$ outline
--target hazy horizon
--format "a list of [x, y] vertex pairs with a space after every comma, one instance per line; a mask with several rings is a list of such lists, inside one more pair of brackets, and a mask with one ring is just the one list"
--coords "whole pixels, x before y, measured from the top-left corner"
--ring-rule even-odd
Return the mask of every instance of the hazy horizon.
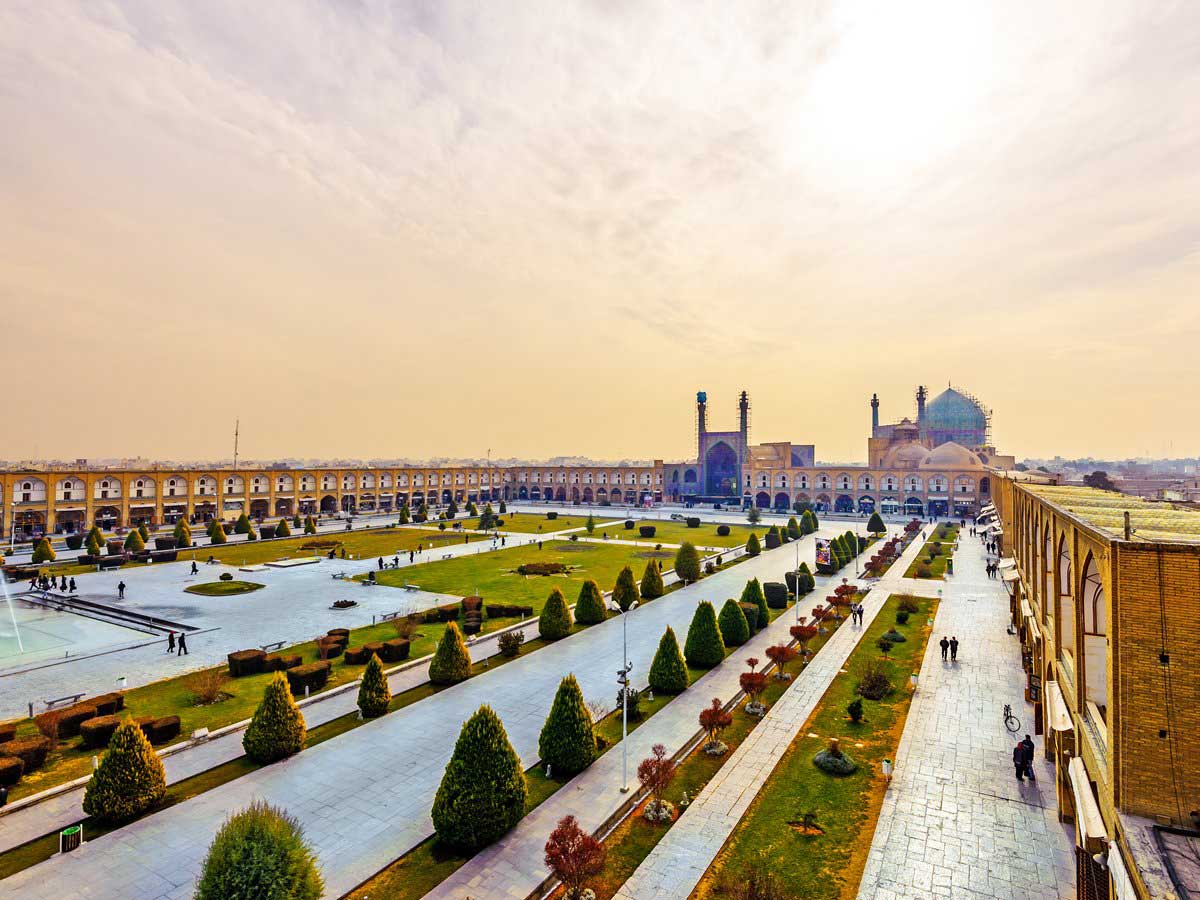
[[1000, 452], [1023, 456], [1191, 456], [1200, 444], [1194, 349], [1200, 339], [1200, 5], [1178, 2], [854, 3], [527, 2], [509, 7], [449, 2], [207, 2], [15, 0], [0, 7], [0, 301], [6, 338], [2, 382], [7, 414], [0, 458], [148, 457], [207, 460], [230, 456], [234, 421], [240, 418], [242, 457], [499, 457], [686, 458], [694, 455], [694, 392], [708, 391], [710, 429], [735, 428], [738, 391], [753, 398], [752, 440], [813, 443], [821, 460], [865, 460], [872, 393], [880, 393], [882, 422], [913, 415], [918, 383], [936, 396], [950, 380], [994, 410], [993, 439]]

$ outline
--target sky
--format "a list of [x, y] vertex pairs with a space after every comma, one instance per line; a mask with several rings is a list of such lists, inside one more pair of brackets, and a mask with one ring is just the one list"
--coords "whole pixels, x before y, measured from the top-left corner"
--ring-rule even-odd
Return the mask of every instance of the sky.
[[244, 458], [496, 456], [683, 459], [694, 452], [694, 392], [708, 391], [710, 427], [735, 427], [738, 390], [752, 394], [752, 439], [815, 443], [821, 460], [865, 459], [870, 394], [879, 392], [885, 422], [913, 413], [916, 384], [938, 391], [951, 381], [991, 406], [997, 447], [1015, 455], [1193, 455], [1200, 452], [1200, 4], [1193, 2], [635, 2], [631, 0], [486, 2], [10, 0], [0, 5], [0, 385], [5, 404], [0, 459], [130, 456], [203, 460], [229, 455], [238, 418]]

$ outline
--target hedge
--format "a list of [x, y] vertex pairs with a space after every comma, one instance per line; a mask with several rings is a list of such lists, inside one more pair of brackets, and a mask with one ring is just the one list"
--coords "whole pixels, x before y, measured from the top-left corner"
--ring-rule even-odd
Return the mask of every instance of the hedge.
[[181, 730], [181, 721], [179, 716], [173, 715], [154, 719], [145, 725], [141, 726], [143, 731], [152, 744], [160, 744], [168, 742], [178, 736]]
[[292, 668], [285, 671], [287, 683], [293, 695], [303, 695], [306, 687], [311, 691], [323, 687], [327, 682], [331, 666], [329, 660], [310, 663]]
[[655, 536], [656, 532], [656, 526], [646, 525], [638, 527], [639, 535], [643, 538], [651, 538]]
[[110, 740], [122, 721], [122, 716], [114, 715], [98, 716], [81, 723], [80, 734], [85, 747], [93, 749], [107, 746]]
[[227, 657], [229, 672], [232, 677], [243, 677], [258, 674], [264, 671], [267, 656], [266, 652], [259, 649], [247, 649], [229, 653]]
[[607, 615], [602, 595], [598, 585], [594, 580], [588, 579], [582, 584], [574, 611], [575, 621], [582, 625], [596, 624], [605, 620]]
[[[58, 711], [52, 711], [40, 714], [34, 718], [40, 733], [50, 736], [47, 732], [49, 728], [56, 727], [56, 737], [60, 739], [73, 737], [79, 735], [81, 723], [102, 714], [94, 703], [83, 703]], [[105, 710], [103, 714], [109, 714], [117, 710], [114, 702], [111, 709]]]
[[3, 755], [19, 758], [24, 766], [24, 773], [29, 773], [41, 767], [44, 763], [47, 755], [52, 748], [53, 743], [48, 737], [36, 736], [9, 741], [3, 745]]
[[698, 606], [691, 622], [685, 643], [684, 655], [688, 665], [698, 668], [711, 669], [723, 661], [725, 654], [725, 646], [718, 624], [715, 611], [711, 602], [703, 601]]
[[382, 659], [387, 662], [399, 662], [408, 659], [410, 654], [411, 645], [409, 639], [399, 638], [394, 638], [383, 642], [383, 648]]
[[751, 629], [745, 614], [736, 601], [728, 598], [723, 605], [718, 619], [718, 623], [723, 640], [726, 646], [739, 646], [749, 640]]
[[[303, 749], [306, 735], [305, 719], [295, 701], [289, 685], [294, 674], [311, 667], [306, 666], [287, 671], [287, 679], [277, 672], [265, 689], [263, 698], [256, 710], [243, 737], [243, 747], [251, 760], [261, 763], [269, 763], [293, 755]], [[328, 676], [328, 662], [320, 664], [322, 681]]]
[[745, 617], [749, 628], [752, 634], [758, 629], [759, 617], [760, 612], [756, 603], [739, 602], [738, 605]]
[[772, 609], [786, 609], [788, 598], [788, 588], [786, 584], [775, 582], [768, 582], [763, 584], [762, 588], [768, 606]]
[[83, 804], [84, 812], [103, 821], [118, 822], [135, 817], [161, 801], [166, 793], [165, 774], [161, 760], [140, 728], [133, 720], [127, 718], [115, 730], [99, 766], [86, 786]]
[[577, 774], [589, 766], [596, 758], [598, 752], [591, 719], [581, 690], [574, 676], [569, 673], [560, 683], [552, 705], [539, 736], [539, 754], [541, 762], [549, 766], [553, 777], [560, 779]]
[[291, 655], [287, 656], [275, 655], [270, 655], [264, 661], [264, 671], [268, 672], [285, 671], [302, 665], [303, 661], [301, 655]]
[[687, 517], [685, 521], [686, 527], [691, 528], [699, 528], [701, 523], [700, 517]]
[[16, 757], [0, 756], [0, 786], [5, 787], [10, 787], [16, 784], [20, 779], [24, 770], [24, 764], [22, 760]]
[[768, 550], [777, 548], [782, 544], [777, 526], [772, 525], [765, 534], [765, 546]]

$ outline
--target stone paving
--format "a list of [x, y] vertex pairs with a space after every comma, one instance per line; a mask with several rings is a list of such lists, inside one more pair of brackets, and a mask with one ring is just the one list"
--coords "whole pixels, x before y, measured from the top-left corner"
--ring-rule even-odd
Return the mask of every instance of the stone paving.
[[[963, 535], [955, 560], [955, 575], [947, 581], [897, 757], [894, 778], [885, 798], [858, 894], [862, 900], [897, 900], [914, 897], [993, 898], [1074, 898], [1074, 831], [1057, 820], [1053, 768], [1044, 757], [1042, 738], [1036, 737], [1035, 782], [1016, 782], [1011, 757], [1013, 746], [1033, 724], [1033, 707], [1023, 702], [1025, 680], [1017, 637], [1008, 635], [1009, 602], [1001, 581], [986, 578], [984, 557], [977, 539]], [[942, 662], [938, 642], [943, 634], [959, 637], [958, 663]], [[1002, 709], [1007, 702], [1024, 725], [1019, 735], [1009, 734], [1002, 721]], [[911, 581], [914, 591], [930, 582]]]
[[871, 586], [862, 603], [865, 611], [861, 628], [843, 626], [834, 633], [796, 680], [767, 713], [762, 722], [754, 728], [646, 858], [616, 895], [621, 900], [641, 900], [649, 897], [687, 900], [772, 772], [887, 599], [903, 579], [892, 573], [903, 573], [919, 551], [922, 543], [915, 540], [882, 578]]
[[[527, 767], [537, 761], [537, 738], [561, 676], [574, 671], [587, 698], [612, 704], [615, 670], [621, 659], [622, 621], [616, 617], [579, 635], [546, 647], [317, 746], [85, 844], [81, 850], [43, 862], [0, 883], [0, 896], [125, 898], [190, 897], [209, 841], [227, 815], [259, 797], [281, 806], [300, 819], [325, 875], [328, 896], [340, 896], [431, 834], [431, 801], [463, 723], [482, 703], [491, 703], [503, 721], [514, 746]], [[738, 595], [746, 579], [755, 576], [777, 579], [793, 564], [787, 547], [766, 553], [638, 608], [629, 615], [629, 656], [636, 672], [646, 673], [663, 630], [668, 624], [684, 635], [697, 601]]]

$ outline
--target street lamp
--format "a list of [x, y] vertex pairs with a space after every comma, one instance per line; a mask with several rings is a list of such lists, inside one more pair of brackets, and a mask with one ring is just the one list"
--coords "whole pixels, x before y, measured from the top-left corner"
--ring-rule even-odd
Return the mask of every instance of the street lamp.
[[617, 673], [617, 682], [621, 689], [622, 705], [622, 752], [623, 756], [621, 793], [629, 792], [628, 777], [628, 751], [627, 706], [629, 679], [629, 675], [632, 669], [632, 664], [628, 657], [627, 646], [627, 627], [626, 614], [637, 608], [639, 602], [635, 600], [630, 606], [628, 610], [624, 610], [614, 601], [610, 599], [609, 608], [621, 615], [622, 620], [623, 666]]
[[795, 549], [796, 562], [795, 567], [795, 604], [794, 602], [796, 621], [796, 625], [800, 624], [799, 604], [800, 594], [800, 577], [799, 542], [797, 539]]

